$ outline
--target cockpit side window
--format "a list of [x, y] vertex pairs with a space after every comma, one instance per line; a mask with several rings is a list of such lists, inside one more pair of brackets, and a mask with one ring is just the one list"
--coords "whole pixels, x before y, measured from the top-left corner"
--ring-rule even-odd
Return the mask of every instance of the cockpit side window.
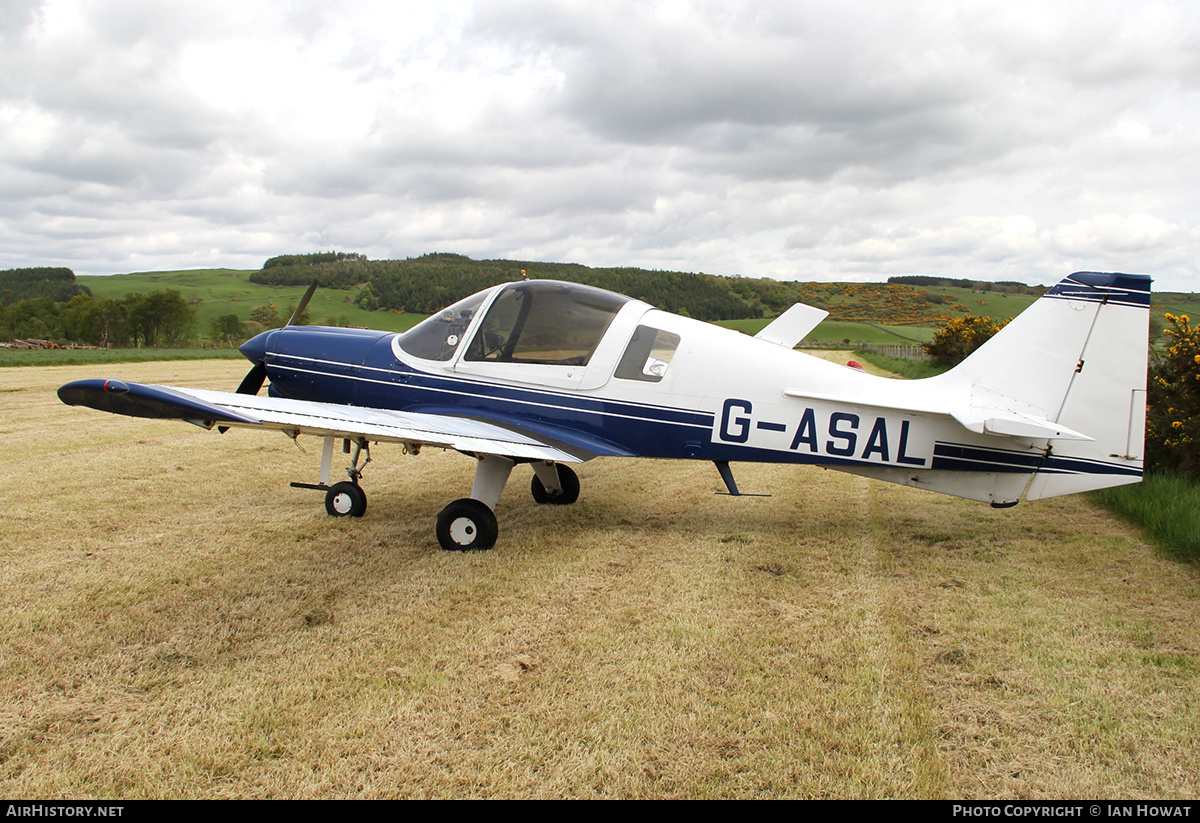
[[582, 285], [531, 281], [507, 287], [491, 305], [463, 359], [470, 361], [527, 363], [549, 365], [586, 365], [616, 313], [630, 298]]
[[429, 317], [399, 337], [397, 343], [403, 351], [417, 358], [436, 361], [447, 361], [453, 357], [473, 317], [492, 290], [488, 290], [467, 298]]
[[640, 324], [635, 331], [614, 373], [615, 378], [657, 382], [662, 380], [681, 339], [679, 335]]

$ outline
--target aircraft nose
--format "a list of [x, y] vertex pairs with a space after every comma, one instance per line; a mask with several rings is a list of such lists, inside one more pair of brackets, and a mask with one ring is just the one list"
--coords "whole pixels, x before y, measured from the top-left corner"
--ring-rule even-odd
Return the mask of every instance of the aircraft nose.
[[252, 338], [239, 347], [239, 351], [252, 363], [263, 363], [267, 350], [268, 339], [274, 330], [269, 330], [261, 333]]

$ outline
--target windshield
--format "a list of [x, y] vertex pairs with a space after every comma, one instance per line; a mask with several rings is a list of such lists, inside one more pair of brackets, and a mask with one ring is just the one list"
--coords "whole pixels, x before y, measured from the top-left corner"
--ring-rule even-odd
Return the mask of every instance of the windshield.
[[507, 286], [490, 307], [463, 358], [468, 361], [512, 362], [554, 365], [586, 365], [615, 314], [630, 298], [593, 287], [549, 281], [530, 281]]
[[415, 357], [428, 360], [445, 361], [453, 357], [472, 319], [480, 306], [494, 290], [493, 288], [464, 299], [432, 315], [399, 337], [397, 343], [403, 351]]

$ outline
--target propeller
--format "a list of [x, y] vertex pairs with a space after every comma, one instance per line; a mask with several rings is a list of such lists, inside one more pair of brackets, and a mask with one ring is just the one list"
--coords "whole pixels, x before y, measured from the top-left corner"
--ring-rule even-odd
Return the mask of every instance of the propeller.
[[251, 369], [242, 380], [236, 392], [242, 394], [257, 395], [265, 381], [267, 376], [267, 370], [264, 361], [259, 361], [253, 365]]
[[[247, 374], [237, 389], [237, 393], [255, 395], [260, 391], [267, 377], [267, 369], [263, 360], [258, 360]], [[318, 286], [319, 281], [315, 280], [308, 288], [289, 319], [284, 328], [294, 325], [303, 313]]]
[[314, 280], [314, 282], [310, 285], [285, 326], [295, 325], [302, 314], [318, 286], [319, 280]]
[[[264, 359], [258, 359], [243, 379], [235, 392], [240, 394], [257, 395], [267, 378], [267, 369]], [[286, 324], [285, 328], [296, 324], [303, 313], [316, 290], [319, 280], [314, 280], [307, 290]], [[221, 426], [218, 430], [223, 434], [228, 430], [229, 426]]]

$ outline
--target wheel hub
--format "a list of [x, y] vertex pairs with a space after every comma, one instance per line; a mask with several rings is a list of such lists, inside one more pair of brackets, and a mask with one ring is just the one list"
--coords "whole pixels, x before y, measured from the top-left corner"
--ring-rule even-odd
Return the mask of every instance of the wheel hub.
[[452, 522], [449, 531], [451, 537], [459, 546], [466, 546], [471, 544], [475, 538], [477, 531], [476, 525], [472, 519], [465, 517], [459, 517]]

